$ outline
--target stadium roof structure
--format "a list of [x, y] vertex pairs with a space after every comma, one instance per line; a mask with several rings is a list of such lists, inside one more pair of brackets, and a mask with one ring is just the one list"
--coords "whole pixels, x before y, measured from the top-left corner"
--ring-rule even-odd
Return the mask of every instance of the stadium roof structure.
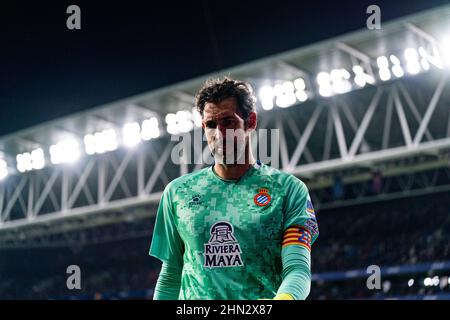
[[[330, 186], [335, 172], [343, 172], [352, 176], [368, 172], [388, 166], [390, 162], [410, 158], [419, 158], [414, 170], [425, 170], [447, 166], [450, 147], [450, 85], [448, 79], [450, 71], [450, 4], [435, 9], [382, 24], [382, 30], [362, 30], [282, 53], [100, 106], [0, 137], [0, 176], [6, 176], [0, 183], [0, 239], [9, 232], [15, 236], [17, 230], [72, 217], [84, 222], [90, 213], [118, 212], [119, 220], [127, 215], [121, 209], [149, 204], [156, 205], [164, 187], [173, 178], [201, 168], [204, 164], [175, 164], [168, 161], [177, 136], [201, 132], [195, 119], [194, 98], [196, 92], [206, 79], [225, 75], [249, 81], [253, 86], [257, 97], [258, 127], [264, 129], [279, 129], [274, 134], [279, 140], [279, 154], [271, 162], [279, 162], [279, 167], [306, 180], [311, 190]], [[125, 148], [124, 127], [133, 123], [130, 131], [139, 147]], [[142, 140], [145, 120], [151, 120], [150, 138]], [[60, 164], [71, 157], [80, 159], [72, 165]], [[200, 156], [208, 155], [207, 146], [202, 142]], [[403, 174], [408, 169], [396, 168], [391, 175]], [[71, 140], [71, 145], [58, 149], [58, 143]], [[108, 131], [115, 134], [102, 138], [100, 133]], [[88, 151], [87, 144], [93, 141], [97, 144]], [[110, 151], [103, 146], [114, 141]], [[75, 147], [80, 149], [80, 154], [71, 154]]]
[[373, 75], [377, 67], [376, 58], [390, 53], [403, 52], [407, 47], [430, 46], [439, 46], [439, 40], [450, 33], [449, 18], [450, 6], [444, 6], [427, 12], [402, 18], [392, 22], [382, 24], [382, 30], [371, 30], [365, 29], [300, 48], [206, 75], [131, 97], [102, 105], [92, 109], [67, 116], [0, 137], [0, 149], [4, 154], [4, 158], [11, 159], [11, 164], [15, 163], [15, 155], [35, 148], [50, 145], [70, 136], [80, 138], [85, 134], [99, 131], [113, 127], [121, 128], [125, 123], [143, 120], [155, 115], [163, 120], [166, 114], [192, 108], [196, 91], [207, 78], [229, 75], [250, 81], [256, 88], [302, 77], [310, 83], [314, 82], [317, 73], [343, 67], [349, 70], [356, 64], [366, 65]]

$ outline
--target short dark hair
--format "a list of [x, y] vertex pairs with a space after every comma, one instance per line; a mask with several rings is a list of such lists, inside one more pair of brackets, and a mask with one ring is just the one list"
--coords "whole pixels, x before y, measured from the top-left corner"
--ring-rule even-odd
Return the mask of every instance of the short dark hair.
[[203, 114], [206, 103], [219, 103], [228, 98], [235, 98], [240, 112], [241, 112], [246, 125], [250, 113], [255, 111], [255, 106], [256, 100], [253, 94], [253, 90], [250, 84], [244, 81], [235, 80], [225, 76], [224, 79], [210, 79], [206, 81], [197, 93], [195, 97], [196, 99], [196, 106], [197, 110], [203, 118]]

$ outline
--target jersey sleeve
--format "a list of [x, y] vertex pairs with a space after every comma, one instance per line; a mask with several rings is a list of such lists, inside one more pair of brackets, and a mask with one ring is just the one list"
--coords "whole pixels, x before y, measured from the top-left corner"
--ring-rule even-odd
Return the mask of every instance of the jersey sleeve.
[[291, 235], [294, 233], [299, 235], [300, 240], [304, 237], [309, 238], [308, 241], [303, 241], [313, 245], [319, 234], [319, 229], [314, 209], [307, 186], [299, 179], [293, 175], [289, 175], [285, 183], [286, 197], [284, 211], [284, 221], [283, 228], [286, 236], [287, 234]]
[[157, 212], [156, 220], [151, 243], [149, 254], [172, 266], [177, 266], [181, 267], [183, 263], [184, 244], [177, 229], [176, 222], [175, 212], [173, 208], [173, 201], [170, 189], [171, 184], [166, 186], [166, 187], [162, 195]]

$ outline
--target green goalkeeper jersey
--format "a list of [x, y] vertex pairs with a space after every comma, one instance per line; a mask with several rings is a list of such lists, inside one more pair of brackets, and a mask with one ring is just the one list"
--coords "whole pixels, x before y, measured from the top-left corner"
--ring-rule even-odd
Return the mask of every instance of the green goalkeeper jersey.
[[251, 300], [274, 296], [282, 281], [282, 271], [281, 252], [284, 231], [294, 224], [310, 231], [310, 240], [304, 243], [312, 244], [319, 234], [317, 222], [306, 184], [294, 176], [276, 169], [257, 161], [239, 180], [225, 180], [217, 175], [212, 166], [176, 178], [167, 185], [162, 195], [158, 210], [149, 254], [171, 265], [182, 267], [181, 286], [179, 299], [204, 299]]

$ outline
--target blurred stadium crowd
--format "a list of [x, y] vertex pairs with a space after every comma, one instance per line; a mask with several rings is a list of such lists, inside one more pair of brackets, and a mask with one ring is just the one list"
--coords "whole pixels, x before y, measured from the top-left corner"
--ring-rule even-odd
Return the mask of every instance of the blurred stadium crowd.
[[378, 265], [394, 265], [415, 264], [421, 262], [439, 261], [450, 260], [450, 196], [442, 194], [424, 196], [415, 199], [407, 198], [389, 201], [321, 211], [319, 217], [321, 235], [316, 244], [313, 259], [315, 272], [323, 272], [331, 270], [361, 269], [373, 264]]
[[[312, 289], [310, 298], [320, 299], [361, 298], [383, 298], [409, 296], [410, 298], [450, 292], [448, 277], [449, 272], [433, 271], [427, 264], [450, 261], [450, 198], [448, 192], [411, 198], [412, 197], [344, 208], [339, 208], [321, 211], [318, 216], [321, 234], [313, 250], [313, 272], [320, 274], [332, 271], [366, 270], [369, 265], [378, 265], [382, 268], [397, 267], [398, 271], [387, 277], [382, 277], [383, 283], [381, 290], [368, 290], [366, 284], [368, 273], [359, 279], [328, 281], [317, 281]], [[425, 279], [431, 277], [440, 279], [439, 284], [425, 285]], [[408, 268], [411, 272], [400, 272]]]
[[[314, 279], [309, 299], [358, 299], [416, 297], [427, 295], [450, 294], [448, 275], [450, 270], [443, 268], [434, 271], [427, 267], [402, 272], [405, 268], [433, 263], [450, 261], [450, 196], [447, 191], [443, 193], [320, 210], [317, 215], [321, 234], [313, 248], [312, 268]], [[147, 254], [149, 248], [154, 217], [145, 220], [97, 227], [95, 231], [107, 235], [120, 234], [119, 230], [146, 230], [147, 235], [81, 246], [13, 249], [0, 248], [0, 299], [119, 299], [136, 298], [151, 299], [160, 268], [160, 262]], [[378, 290], [367, 290], [366, 281], [368, 275], [364, 272], [369, 265], [378, 265], [383, 270], [388, 267], [398, 267], [398, 271], [382, 277], [382, 288]], [[81, 290], [68, 290], [66, 286], [66, 267], [74, 264], [81, 268]], [[349, 277], [354, 270], [360, 270], [360, 276]]]

